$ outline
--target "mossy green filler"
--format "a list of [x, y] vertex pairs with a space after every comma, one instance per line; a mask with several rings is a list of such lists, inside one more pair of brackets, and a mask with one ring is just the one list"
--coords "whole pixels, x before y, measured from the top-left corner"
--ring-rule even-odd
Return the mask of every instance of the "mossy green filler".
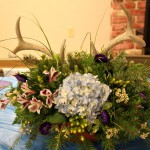
[[[42, 134], [51, 135], [48, 141], [48, 149], [53, 150], [63, 149], [67, 143], [72, 141], [78, 144], [81, 149], [86, 149], [91, 150], [95, 148], [92, 142], [84, 133], [94, 136], [95, 141], [101, 142], [103, 149], [107, 149], [110, 150], [115, 149], [115, 145], [122, 142], [126, 142], [141, 138], [149, 141], [149, 137], [150, 130], [148, 124], [150, 109], [150, 86], [147, 79], [150, 72], [150, 68], [142, 64], [136, 64], [132, 61], [128, 63], [125, 56], [122, 52], [117, 58], [108, 58], [107, 61], [103, 61], [101, 54], [100, 57], [93, 56], [84, 52], [75, 52], [67, 55], [66, 63], [62, 64], [60, 57], [57, 55], [54, 60], [43, 55], [41, 60], [37, 60], [34, 68], [30, 69], [30, 73], [24, 74], [28, 80], [25, 82], [19, 79], [18, 87], [14, 88], [8, 93], [6, 95], [10, 101], [16, 108], [16, 117], [13, 124], [20, 124], [21, 126], [22, 133], [27, 133], [30, 137], [27, 146], [31, 144], [32, 140], [35, 140], [37, 135]], [[63, 85], [63, 81], [71, 74], [76, 74], [78, 71], [81, 75], [90, 74], [97, 77], [101, 84], [107, 85], [111, 90], [111, 91], [106, 101], [100, 105], [95, 118], [92, 122], [88, 122], [86, 114], [82, 116], [78, 113], [67, 116], [56, 108], [57, 103], [56, 99], [61, 101], [61, 99], [57, 99], [57, 95], [53, 95], [56, 91], [61, 92], [59, 89]], [[41, 95], [41, 91], [47, 92], [51, 90], [51, 106], [48, 105], [46, 96]], [[56, 77], [51, 83], [49, 79], [53, 76], [49, 71], [51, 68], [55, 68], [55, 73]], [[34, 97], [37, 101], [36, 110], [29, 109]], [[23, 89], [21, 85], [27, 83], [28, 91]], [[20, 95], [23, 98], [22, 103], [18, 100]], [[43, 91], [43, 89], [47, 89], [47, 91]], [[22, 96], [26, 93], [26, 97]], [[99, 98], [101, 98], [101, 94]]]

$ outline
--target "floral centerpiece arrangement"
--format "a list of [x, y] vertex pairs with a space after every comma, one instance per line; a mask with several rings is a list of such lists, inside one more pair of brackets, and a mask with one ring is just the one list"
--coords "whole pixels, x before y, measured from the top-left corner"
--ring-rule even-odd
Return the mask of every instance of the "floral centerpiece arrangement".
[[[73, 142], [77, 144], [79, 148], [91, 150], [95, 149], [93, 142], [101, 143], [103, 149], [110, 150], [115, 149], [115, 145], [128, 142], [139, 138], [149, 140], [150, 136], [150, 129], [148, 123], [150, 112], [150, 85], [148, 81], [148, 76], [150, 72], [150, 68], [143, 64], [137, 64], [132, 61], [127, 62], [125, 54], [121, 53], [117, 57], [113, 57], [110, 53], [97, 52], [94, 48], [90, 54], [83, 51], [79, 52], [69, 53], [64, 58], [64, 47], [63, 47], [60, 55], [56, 55], [50, 50], [51, 56], [42, 55], [41, 59], [32, 61], [35, 67], [29, 68], [31, 72], [13, 75], [18, 79], [18, 83], [17, 87], [13, 87], [9, 92], [5, 93], [7, 100], [0, 100], [0, 108], [4, 109], [8, 103], [11, 103], [15, 108], [16, 117], [13, 123], [20, 125], [22, 134], [29, 134], [29, 139], [27, 145], [29, 146], [36, 137], [41, 134], [49, 137], [47, 144], [47, 149], [52, 150], [56, 150], [63, 149], [66, 144]], [[95, 47], [91, 41], [91, 48]]]

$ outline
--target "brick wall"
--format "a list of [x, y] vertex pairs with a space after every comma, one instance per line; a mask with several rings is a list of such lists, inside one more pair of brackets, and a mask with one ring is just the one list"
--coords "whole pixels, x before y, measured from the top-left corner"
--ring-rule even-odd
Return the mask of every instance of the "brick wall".
[[[120, 7], [119, 2], [123, 3], [130, 12], [132, 16], [133, 22], [132, 26], [133, 30], [134, 33], [136, 34], [141, 38], [143, 38], [144, 26], [145, 16], [146, 0], [112, 0], [111, 5], [112, 7], [111, 22], [112, 29], [111, 34], [111, 39], [112, 39], [125, 31], [126, 27], [127, 19], [125, 14], [121, 8]], [[116, 53], [119, 51], [126, 50], [128, 54], [138, 54], [143, 53], [143, 49], [137, 44], [130, 41], [127, 41], [120, 44], [115, 47], [114, 46], [113, 52]]]

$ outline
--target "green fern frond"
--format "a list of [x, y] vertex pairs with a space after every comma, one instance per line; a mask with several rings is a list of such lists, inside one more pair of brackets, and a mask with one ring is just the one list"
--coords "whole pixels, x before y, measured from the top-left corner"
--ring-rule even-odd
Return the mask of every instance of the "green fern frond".
[[68, 143], [68, 139], [64, 137], [62, 132], [61, 131], [59, 132], [52, 133], [48, 141], [47, 140], [48, 144], [48, 150], [64, 150], [65, 148], [73, 146], [73, 143], [69, 142]]
[[83, 141], [85, 142], [77, 143], [77, 150], [96, 150], [95, 146], [94, 145], [91, 141], [87, 140]]
[[106, 140], [102, 142], [102, 146], [103, 150], [115, 150], [114, 143], [109, 139], [107, 140]]

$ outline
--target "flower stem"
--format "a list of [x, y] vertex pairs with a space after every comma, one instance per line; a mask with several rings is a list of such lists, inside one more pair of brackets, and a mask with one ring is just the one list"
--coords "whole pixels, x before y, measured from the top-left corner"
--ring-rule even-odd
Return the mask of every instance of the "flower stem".
[[60, 142], [61, 134], [61, 130], [56, 137], [55, 137], [57, 141], [56, 148], [55, 150], [59, 150]]

